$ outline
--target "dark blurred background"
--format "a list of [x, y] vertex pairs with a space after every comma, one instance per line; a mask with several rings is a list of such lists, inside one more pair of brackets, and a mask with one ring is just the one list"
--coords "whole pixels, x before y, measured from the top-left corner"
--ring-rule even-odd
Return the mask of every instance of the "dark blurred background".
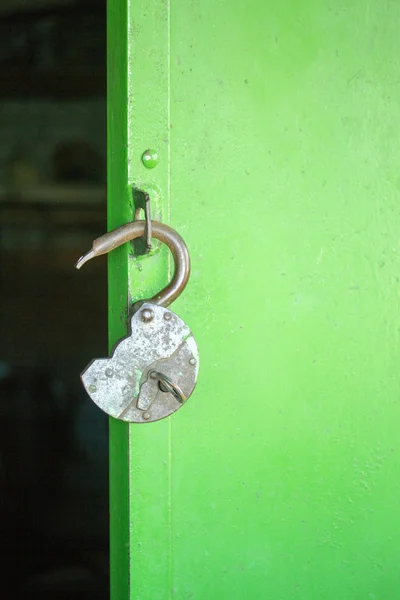
[[106, 231], [106, 195], [105, 0], [0, 0], [0, 287], [0, 516], [2, 593], [9, 599], [108, 599], [108, 470], [107, 417], [92, 404], [80, 384], [79, 374], [91, 358], [107, 355], [106, 259], [98, 259], [79, 272], [73, 268], [78, 257], [90, 248], [91, 240]]

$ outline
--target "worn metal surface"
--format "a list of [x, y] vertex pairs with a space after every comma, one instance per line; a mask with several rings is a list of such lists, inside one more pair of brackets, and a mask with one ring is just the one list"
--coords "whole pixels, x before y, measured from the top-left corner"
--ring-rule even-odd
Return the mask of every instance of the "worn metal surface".
[[[127, 134], [110, 137], [113, 173], [129, 174], [129, 184], [147, 181], [162, 193], [163, 219], [179, 230], [189, 244], [193, 267], [190, 283], [173, 308], [192, 326], [203, 359], [194, 401], [171, 417], [147, 427], [127, 426], [128, 443], [115, 428], [111, 430], [112, 457], [113, 531], [119, 531], [120, 546], [114, 536], [112, 569], [116, 570], [128, 555], [130, 569], [113, 576], [113, 600], [254, 600], [392, 600], [399, 592], [400, 403], [399, 216], [399, 97], [400, 3], [377, 0], [216, 2], [211, 0], [132, 1], [126, 22], [115, 28], [114, 47], [125, 49], [129, 64], [121, 64], [120, 75], [129, 77], [129, 85], [114, 104], [114, 120], [124, 114]], [[120, 336], [123, 309], [129, 304], [121, 283], [128, 275], [133, 299], [152, 296], [164, 283], [164, 253], [137, 261], [122, 252], [110, 261], [110, 324], [113, 342]], [[110, 188], [111, 228], [129, 220], [130, 191]], [[140, 157], [149, 146], [158, 149], [161, 160], [154, 170], [145, 170]], [[118, 489], [121, 503], [128, 497], [127, 514], [115, 503]], [[123, 487], [122, 464], [129, 479], [128, 490]], [[110, 72], [122, 62], [111, 59]], [[112, 2], [124, 11], [125, 2]]]
[[82, 382], [89, 396], [102, 410], [114, 418], [133, 423], [139, 423], [157, 421], [175, 412], [192, 393], [197, 379], [198, 369], [198, 350], [193, 336], [185, 323], [165, 307], [180, 295], [186, 286], [190, 272], [190, 259], [186, 244], [176, 231], [162, 223], [151, 221], [151, 229], [147, 220], [130, 222], [112, 230], [93, 241], [91, 250], [80, 258], [76, 264], [77, 269], [96, 256], [109, 253], [127, 242], [133, 240], [150, 231], [157, 239], [168, 245], [174, 259], [174, 274], [169, 284], [152, 298], [157, 304], [141, 301], [136, 304], [136, 310], [130, 320], [130, 334], [116, 344], [109, 358], [96, 359], [91, 362], [81, 375]]
[[[150, 197], [148, 193], [142, 192], [144, 199], [144, 209], [139, 206], [135, 207], [134, 220], [139, 220], [141, 210], [144, 210], [145, 216], [145, 220], [146, 224], [145, 229], [144, 236], [146, 240], [146, 252], [150, 251], [152, 247], [152, 227], [151, 218]], [[136, 194], [138, 191], [136, 189]]]
[[[168, 416], [182, 406], [183, 402], [177, 398], [174, 390], [164, 391], [159, 385], [160, 379], [170, 380], [182, 393], [184, 399], [188, 399], [194, 388], [197, 380], [199, 359], [197, 345], [189, 328], [178, 316], [166, 308], [146, 302], [135, 312], [130, 321], [130, 335], [117, 344], [109, 358], [93, 360], [81, 375], [82, 382], [90, 398], [105, 412], [114, 418], [133, 423], [153, 422]], [[159, 374], [155, 379], [151, 376], [154, 372]]]
[[[182, 293], [186, 286], [190, 275], [190, 259], [187, 247], [181, 236], [173, 229], [163, 223], [151, 221], [151, 228], [152, 236], [166, 244], [169, 248], [172, 254], [174, 261], [174, 273], [170, 283], [157, 293], [150, 300], [162, 306], [167, 306], [171, 303]], [[75, 266], [78, 270], [88, 261], [95, 257], [108, 253], [129, 241], [136, 239], [146, 233], [147, 227], [146, 221], [134, 221], [125, 224], [108, 232], [100, 237], [94, 240], [92, 244], [92, 249], [78, 260]]]

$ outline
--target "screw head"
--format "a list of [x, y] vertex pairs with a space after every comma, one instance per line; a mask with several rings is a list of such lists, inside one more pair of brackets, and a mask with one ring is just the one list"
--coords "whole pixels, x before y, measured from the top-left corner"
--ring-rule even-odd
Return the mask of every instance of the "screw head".
[[112, 377], [113, 375], [113, 369], [109, 368], [108, 367], [105, 371], [106, 376], [108, 377]]
[[143, 310], [142, 309], [141, 316], [142, 321], [147, 322], [148, 322], [152, 321], [154, 317], [154, 313], [152, 309], [147, 308]]
[[143, 153], [142, 158], [142, 162], [145, 167], [149, 169], [152, 169], [157, 166], [157, 165], [159, 161], [159, 157], [157, 151], [153, 149], [148, 149]]
[[189, 359], [189, 364], [191, 365], [195, 365], [196, 363], [196, 359], [192, 357], [192, 358]]
[[143, 413], [143, 419], [148, 420], [150, 417], [151, 416], [150, 413], [146, 411], [146, 412]]
[[164, 319], [167, 321], [171, 320], [172, 315], [170, 314], [172, 313], [166, 312], [164, 314]]

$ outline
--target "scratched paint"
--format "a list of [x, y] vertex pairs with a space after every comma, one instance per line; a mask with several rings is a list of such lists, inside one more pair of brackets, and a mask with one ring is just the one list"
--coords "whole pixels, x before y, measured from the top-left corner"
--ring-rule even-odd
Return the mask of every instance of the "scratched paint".
[[[128, 38], [122, 40], [129, 59], [127, 94], [114, 99], [121, 111], [128, 96], [127, 149], [110, 168], [124, 176], [123, 160], [129, 161], [129, 183], [146, 178], [161, 191], [163, 217], [183, 235], [191, 252], [193, 271], [187, 290], [172, 308], [190, 324], [198, 342], [203, 367], [191, 402], [168, 421], [138, 429], [132, 426], [129, 435], [129, 461], [124, 463], [130, 498], [116, 537], [129, 542], [131, 589], [113, 599], [214, 599], [335, 600], [395, 598], [400, 585], [399, 443], [400, 395], [399, 359], [400, 295], [399, 143], [396, 124], [400, 121], [399, 38], [400, 3], [375, 0], [321, 3], [317, 0], [243, 3], [205, 0], [158, 2], [151, 0], [133, 0], [129, 3]], [[118, 292], [129, 273], [130, 293], [135, 298], [161, 287], [167, 277], [165, 256], [155, 253], [139, 273], [133, 261], [111, 264], [111, 338], [118, 333], [118, 316], [127, 296]], [[121, 202], [111, 189], [110, 209], [116, 222], [130, 215], [129, 192]], [[156, 169], [144, 173], [140, 154], [148, 147], [158, 148], [161, 159]], [[111, 429], [114, 463], [126, 456], [127, 446], [121, 447], [121, 430]], [[121, 547], [114, 543], [115, 568], [126, 565]], [[121, 470], [113, 478], [114, 498], [118, 498]]]

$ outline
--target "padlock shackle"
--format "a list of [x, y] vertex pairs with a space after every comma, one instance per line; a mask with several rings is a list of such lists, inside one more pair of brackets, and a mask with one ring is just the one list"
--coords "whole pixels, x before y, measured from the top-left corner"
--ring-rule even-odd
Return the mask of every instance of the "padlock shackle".
[[[156, 221], [151, 221], [152, 231], [152, 237], [166, 244], [169, 248], [173, 256], [174, 262], [174, 273], [170, 283], [152, 298], [147, 300], [164, 307], [168, 306], [180, 295], [186, 286], [190, 273], [190, 259], [187, 247], [181, 236], [173, 229], [167, 225]], [[123, 225], [109, 232], [94, 240], [92, 245], [92, 249], [78, 260], [75, 266], [79, 270], [84, 263], [93, 258], [110, 252], [125, 243], [138, 238], [144, 235], [146, 228], [146, 221], [137, 220]]]

